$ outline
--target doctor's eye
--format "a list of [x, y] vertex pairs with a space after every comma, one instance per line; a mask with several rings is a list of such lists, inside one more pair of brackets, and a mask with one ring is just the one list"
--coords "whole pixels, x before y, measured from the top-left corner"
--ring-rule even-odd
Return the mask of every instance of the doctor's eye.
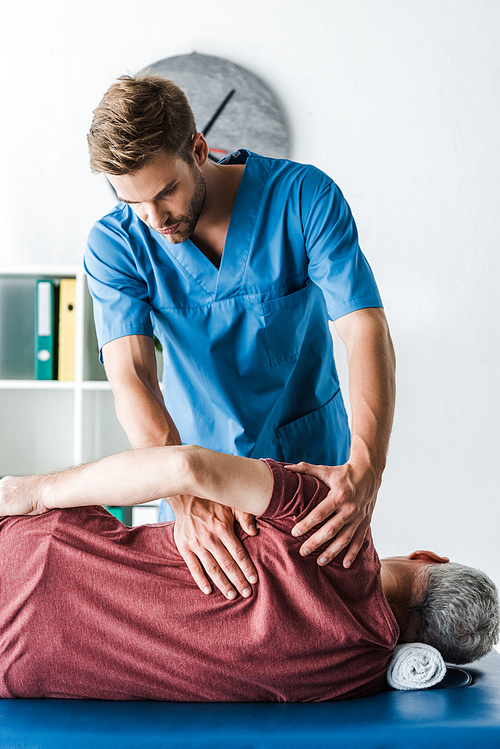
[[160, 200], [173, 194], [177, 189], [177, 184], [172, 187], [164, 190], [158, 197]]

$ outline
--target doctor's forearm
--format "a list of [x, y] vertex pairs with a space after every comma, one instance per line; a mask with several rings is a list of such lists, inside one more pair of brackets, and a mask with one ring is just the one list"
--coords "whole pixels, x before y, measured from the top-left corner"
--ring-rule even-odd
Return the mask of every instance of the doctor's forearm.
[[352, 415], [352, 429], [351, 446], [349, 462], [358, 465], [364, 465], [372, 469], [379, 482], [384, 469], [393, 420], [395, 403], [395, 355], [389, 331], [383, 310], [371, 309], [356, 314], [357, 318], [356, 323], [348, 333], [344, 332], [348, 355], [349, 377], [349, 387]]
[[115, 399], [115, 408], [118, 419], [126, 434], [133, 448], [139, 448], [163, 445], [180, 445], [181, 441], [178, 431], [170, 415], [164, 405], [160, 390], [157, 392], [137, 379], [131, 379], [114, 389]]
[[180, 444], [180, 438], [176, 427], [166, 409], [158, 381], [156, 355], [152, 338], [144, 335], [132, 335], [116, 339], [103, 346], [102, 354], [107, 376], [113, 391], [117, 416], [132, 446], [136, 448], [160, 445]]

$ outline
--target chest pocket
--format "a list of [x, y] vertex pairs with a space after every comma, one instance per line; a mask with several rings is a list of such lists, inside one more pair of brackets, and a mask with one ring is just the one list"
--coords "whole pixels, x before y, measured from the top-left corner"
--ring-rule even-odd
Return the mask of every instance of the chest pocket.
[[310, 287], [308, 283], [305, 287], [283, 297], [266, 301], [261, 303], [262, 311], [264, 316], [266, 329], [266, 342], [271, 366], [276, 366], [296, 360], [302, 348], [310, 317], [309, 300]]

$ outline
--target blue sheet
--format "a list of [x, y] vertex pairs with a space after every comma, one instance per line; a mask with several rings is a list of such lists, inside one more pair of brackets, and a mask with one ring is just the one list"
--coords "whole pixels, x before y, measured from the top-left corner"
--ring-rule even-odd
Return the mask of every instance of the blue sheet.
[[492, 653], [466, 670], [472, 674], [473, 682], [469, 687], [412, 692], [387, 692], [372, 697], [343, 702], [310, 704], [207, 704], [46, 700], [0, 700], [0, 749], [107, 749], [111, 746], [123, 749], [287, 749], [294, 746], [363, 749], [491, 749], [500, 748], [500, 654]]

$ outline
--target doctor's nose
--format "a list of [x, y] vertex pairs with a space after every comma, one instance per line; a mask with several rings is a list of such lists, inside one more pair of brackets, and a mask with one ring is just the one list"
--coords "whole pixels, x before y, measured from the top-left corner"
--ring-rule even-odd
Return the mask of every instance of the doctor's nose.
[[169, 214], [165, 210], [161, 210], [154, 204], [148, 204], [145, 208], [145, 220], [148, 225], [152, 228], [157, 230], [162, 228], [167, 221]]

